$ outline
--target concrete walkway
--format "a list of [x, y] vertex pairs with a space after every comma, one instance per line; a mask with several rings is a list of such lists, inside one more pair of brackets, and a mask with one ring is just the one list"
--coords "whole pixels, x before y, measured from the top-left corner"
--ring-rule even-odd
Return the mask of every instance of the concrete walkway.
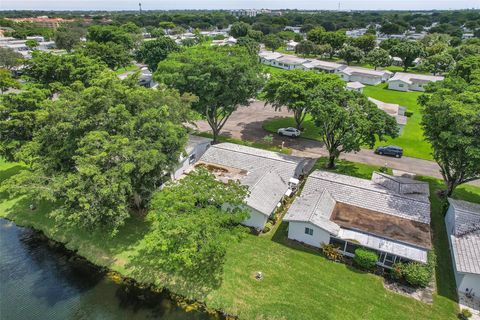
[[[242, 107], [233, 113], [226, 123], [220, 135], [248, 141], [256, 141], [261, 142], [264, 137], [270, 133], [263, 129], [262, 126], [265, 121], [277, 118], [292, 116], [286, 109], [277, 112], [270, 106], [264, 106], [264, 103], [260, 101], [252, 102], [249, 107]], [[355, 153], [342, 154], [340, 158], [355, 162], [379, 166], [383, 166], [420, 175], [442, 178], [438, 166], [435, 162], [416, 158], [407, 157], [397, 158], [382, 156], [374, 154], [373, 150], [363, 149], [359, 152]], [[274, 144], [283, 146], [293, 149], [292, 154], [295, 155], [316, 158], [328, 155], [328, 153], [321, 142], [309, 139], [282, 137], [274, 134]], [[210, 131], [210, 127], [206, 121], [197, 121], [197, 126], [200, 131]], [[475, 185], [480, 186], [480, 180], [470, 182]]]

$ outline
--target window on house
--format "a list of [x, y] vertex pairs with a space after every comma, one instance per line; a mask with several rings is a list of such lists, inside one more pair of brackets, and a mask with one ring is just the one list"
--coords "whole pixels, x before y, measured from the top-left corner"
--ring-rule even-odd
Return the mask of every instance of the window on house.
[[197, 155], [194, 154], [190, 155], [189, 160], [189, 164], [193, 164], [195, 162], [196, 156]]
[[404, 84], [399, 84], [398, 86], [400, 87], [404, 87]]
[[393, 265], [395, 262], [396, 256], [391, 254], [389, 254], [387, 253], [385, 257], [384, 264], [384, 265], [389, 266], [393, 266]]
[[359, 247], [358, 245], [348, 242], [347, 243], [345, 251], [352, 254], [355, 254], [355, 250]]
[[312, 235], [313, 235], [313, 229], [306, 227], [305, 228], [305, 234]]

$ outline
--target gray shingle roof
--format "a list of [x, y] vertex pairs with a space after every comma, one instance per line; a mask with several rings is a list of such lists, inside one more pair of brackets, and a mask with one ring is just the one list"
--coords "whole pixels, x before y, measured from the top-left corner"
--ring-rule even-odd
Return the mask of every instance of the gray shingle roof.
[[188, 141], [186, 146], [185, 149], [186, 153], [189, 154], [194, 150], [196, 146], [203, 144], [211, 143], [212, 141], [212, 139], [207, 138], [199, 136], [191, 135], [189, 135]]
[[460, 272], [480, 274], [480, 204], [475, 204], [473, 203], [449, 198], [449, 203], [455, 208], [455, 217], [453, 234], [451, 236], [451, 241], [456, 268]]
[[272, 213], [278, 203], [288, 189], [288, 183], [290, 178], [297, 177], [303, 173], [303, 168], [306, 163], [306, 159], [254, 148], [228, 143], [222, 143], [211, 146], [199, 160], [204, 162], [243, 170], [247, 173], [240, 176], [239, 180], [244, 185], [248, 186], [250, 194], [246, 200], [249, 206], [268, 216]]
[[[284, 221], [298, 221], [309, 222], [325, 230], [331, 234], [339, 237], [347, 231], [336, 223], [330, 220], [334, 209], [337, 202], [362, 208], [389, 215], [420, 222], [426, 224], [430, 224], [430, 205], [427, 194], [413, 193], [409, 195], [408, 191], [418, 192], [425, 189], [423, 185], [411, 179], [393, 177], [388, 183], [383, 183], [390, 176], [381, 174], [372, 176], [372, 180], [363, 179], [316, 170], [308, 178], [301, 194], [294, 202], [285, 216]], [[413, 260], [425, 262], [427, 249], [399, 242], [392, 239], [386, 239], [367, 232], [354, 231], [362, 235], [359, 239], [364, 240], [366, 246], [375, 246], [385, 251], [394, 253]], [[402, 184], [415, 184], [415, 188], [402, 188]], [[373, 181], [382, 182], [386, 187]], [[413, 247], [412, 251], [406, 250]]]

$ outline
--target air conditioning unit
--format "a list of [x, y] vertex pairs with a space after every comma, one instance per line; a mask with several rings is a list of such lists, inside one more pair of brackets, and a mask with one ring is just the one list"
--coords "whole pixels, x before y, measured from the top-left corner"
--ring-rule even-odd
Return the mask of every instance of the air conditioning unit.
[[290, 179], [288, 183], [288, 187], [289, 187], [285, 194], [285, 196], [290, 197], [297, 191], [298, 187], [300, 181], [298, 179], [294, 178], [290, 178]]

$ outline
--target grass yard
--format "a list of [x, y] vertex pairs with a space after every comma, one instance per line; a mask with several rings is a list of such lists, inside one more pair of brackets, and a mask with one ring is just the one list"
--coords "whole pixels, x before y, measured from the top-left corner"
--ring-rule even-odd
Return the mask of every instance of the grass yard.
[[[438, 294], [434, 295], [433, 306], [385, 290], [380, 277], [359, 271], [342, 264], [330, 262], [313, 250], [286, 241], [286, 223], [281, 224], [268, 233], [260, 236], [249, 235], [242, 241], [229, 247], [224, 267], [222, 286], [211, 290], [205, 297], [193, 291], [187, 293], [176, 289], [174, 285], [167, 285], [171, 290], [180, 294], [188, 294], [206, 302], [207, 306], [239, 315], [241, 319], [342, 319], [346, 320], [363, 319], [455, 319], [458, 311], [455, 300], [455, 290], [443, 218], [442, 204], [433, 191], [442, 186], [437, 179], [423, 178], [431, 182], [434, 238], [434, 243], [438, 256]], [[131, 256], [139, 250], [142, 237], [148, 230], [149, 224], [138, 218], [131, 218], [114, 239], [100, 232], [93, 233], [69, 229], [56, 229], [47, 217], [53, 206], [47, 203], [39, 204], [35, 212], [27, 208], [31, 201], [24, 198], [8, 198], [6, 194], [0, 194], [0, 216], [13, 220], [19, 225], [30, 226], [40, 230], [53, 239], [66, 243], [67, 247], [97, 264], [108, 267], [129, 276], [131, 270], [128, 265]], [[337, 172], [368, 178], [375, 167], [340, 160]], [[462, 186], [455, 192], [455, 197], [480, 202], [480, 187]], [[19, 164], [5, 163], [0, 161], [0, 182], [23, 169]], [[265, 278], [261, 281], [254, 280], [255, 271], [262, 271]], [[320, 160], [316, 168], [321, 168], [325, 160]]]
[[[407, 108], [407, 111], [412, 113], [412, 116], [408, 117], [407, 123], [403, 130], [402, 134], [398, 137], [394, 139], [389, 139], [384, 142], [377, 142], [375, 146], [384, 145], [396, 145], [401, 146], [404, 150], [404, 155], [407, 156], [429, 160], [433, 160], [431, 153], [431, 145], [423, 139], [423, 130], [420, 125], [421, 119], [420, 107], [417, 102], [417, 98], [422, 93], [418, 92], [402, 92], [387, 89], [387, 83], [375, 86], [366, 86], [363, 91], [365, 95], [389, 103], [396, 103]], [[280, 118], [264, 123], [263, 127], [265, 130], [276, 133], [279, 128], [283, 127], [296, 126], [292, 118]], [[301, 137], [321, 141], [315, 125], [310, 116], [307, 116], [303, 126], [305, 129]]]
[[138, 69], [138, 67], [136, 65], [132, 64], [131, 65], [121, 68], [119, 68], [116, 70], [115, 71], [116, 74], [121, 74], [125, 72], [132, 71], [137, 71]]

